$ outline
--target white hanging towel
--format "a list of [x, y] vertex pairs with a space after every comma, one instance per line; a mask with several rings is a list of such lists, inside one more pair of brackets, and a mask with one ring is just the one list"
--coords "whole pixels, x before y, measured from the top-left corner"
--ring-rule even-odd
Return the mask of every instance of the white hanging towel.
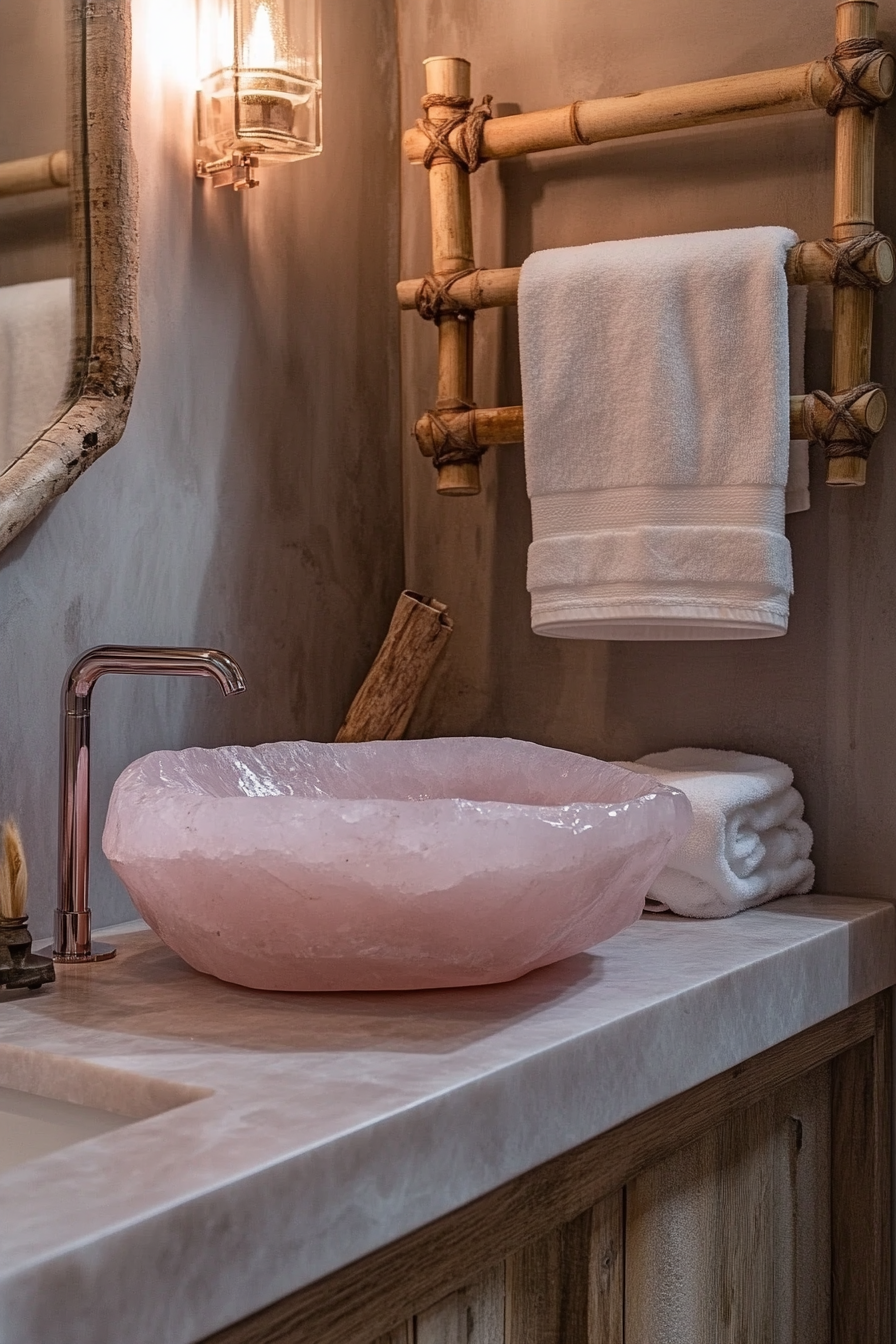
[[534, 253], [522, 267], [519, 302], [527, 484], [532, 506], [533, 539], [527, 568], [534, 631], [548, 636], [603, 639], [724, 639], [774, 636], [786, 633], [792, 581], [791, 551], [783, 530], [789, 457], [788, 292], [784, 267], [786, 250], [798, 241], [794, 232], [776, 226], [601, 243]]
[[774, 759], [732, 751], [691, 748], [680, 748], [644, 756], [625, 767], [680, 789], [692, 804], [693, 828], [649, 889], [647, 909], [671, 909], [674, 913], [695, 917], [725, 917], [785, 894], [809, 892], [814, 882], [814, 866], [809, 858], [814, 837], [803, 817], [804, 799], [794, 787], [791, 767]]

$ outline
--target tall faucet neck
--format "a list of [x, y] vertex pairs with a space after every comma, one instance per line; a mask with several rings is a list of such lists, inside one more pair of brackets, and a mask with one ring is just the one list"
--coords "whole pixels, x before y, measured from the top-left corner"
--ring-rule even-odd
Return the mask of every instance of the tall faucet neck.
[[196, 675], [213, 677], [227, 696], [245, 690], [245, 681], [240, 668], [229, 655], [212, 648], [194, 648], [104, 645], [95, 647], [79, 657], [69, 670], [64, 686], [64, 708], [66, 714], [81, 716], [90, 712], [90, 698], [93, 687], [100, 676], [109, 673], [132, 675]]
[[96, 682], [104, 673], [205, 676], [215, 679], [226, 696], [245, 690], [245, 682], [238, 664], [226, 654], [216, 649], [106, 645], [92, 649], [77, 659], [68, 672], [63, 688], [62, 757], [60, 800], [59, 880], [54, 955], [56, 961], [87, 962], [114, 956], [114, 948], [91, 942], [88, 896], [89, 799], [91, 693]]

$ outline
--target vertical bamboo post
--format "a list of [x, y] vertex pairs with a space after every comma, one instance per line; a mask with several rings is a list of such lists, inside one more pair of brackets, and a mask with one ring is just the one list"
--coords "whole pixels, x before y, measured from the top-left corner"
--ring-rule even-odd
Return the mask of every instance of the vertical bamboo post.
[[[433, 272], [437, 274], [469, 270], [474, 266], [469, 174], [456, 163], [436, 162], [428, 169], [432, 232]], [[441, 317], [438, 328], [439, 354], [438, 398], [440, 402], [472, 402], [472, 313], [469, 318], [446, 314]], [[468, 98], [470, 94], [470, 64], [466, 59], [455, 57], [433, 57], [424, 61], [427, 93]], [[479, 466], [473, 463], [443, 465], [438, 472], [438, 493], [446, 495], [475, 495], [480, 491]], [[452, 116], [451, 109], [432, 106], [427, 114], [434, 123]]]
[[[874, 156], [876, 115], [868, 115], [860, 107], [845, 107], [836, 112], [833, 240], [841, 242], [874, 232]], [[833, 292], [832, 371], [832, 393], [843, 393], [870, 380], [871, 337], [874, 296], [871, 290], [836, 285]], [[836, 43], [852, 38], [876, 36], [878, 4], [871, 0], [842, 0], [836, 11]], [[827, 467], [827, 485], [860, 486], [866, 483], [866, 460], [857, 455], [829, 459]]]

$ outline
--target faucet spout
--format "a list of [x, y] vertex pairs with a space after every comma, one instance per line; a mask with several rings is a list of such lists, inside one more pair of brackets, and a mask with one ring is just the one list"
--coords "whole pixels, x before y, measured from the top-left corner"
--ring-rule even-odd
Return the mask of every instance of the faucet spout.
[[88, 889], [90, 748], [91, 693], [98, 679], [104, 674], [206, 676], [216, 680], [224, 695], [237, 694], [247, 689], [242, 671], [232, 657], [217, 649], [110, 645], [93, 648], [74, 661], [63, 684], [58, 894], [53, 955], [56, 962], [77, 963], [104, 960], [116, 955], [114, 946], [92, 942]]

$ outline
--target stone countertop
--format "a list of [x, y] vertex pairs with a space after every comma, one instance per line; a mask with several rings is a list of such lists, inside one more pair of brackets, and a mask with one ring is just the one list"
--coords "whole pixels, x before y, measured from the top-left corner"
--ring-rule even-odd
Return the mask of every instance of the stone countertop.
[[896, 982], [896, 914], [888, 903], [858, 898], [791, 897], [723, 922], [649, 916], [596, 949], [499, 987], [405, 993], [292, 995], [239, 989], [193, 972], [143, 927], [118, 933], [119, 956], [111, 963], [61, 969], [57, 985], [34, 996], [0, 998], [0, 1084], [134, 1116], [139, 1121], [10, 1170], [0, 1177], [0, 1344], [190, 1344], [489, 1191], [488, 1190]]

